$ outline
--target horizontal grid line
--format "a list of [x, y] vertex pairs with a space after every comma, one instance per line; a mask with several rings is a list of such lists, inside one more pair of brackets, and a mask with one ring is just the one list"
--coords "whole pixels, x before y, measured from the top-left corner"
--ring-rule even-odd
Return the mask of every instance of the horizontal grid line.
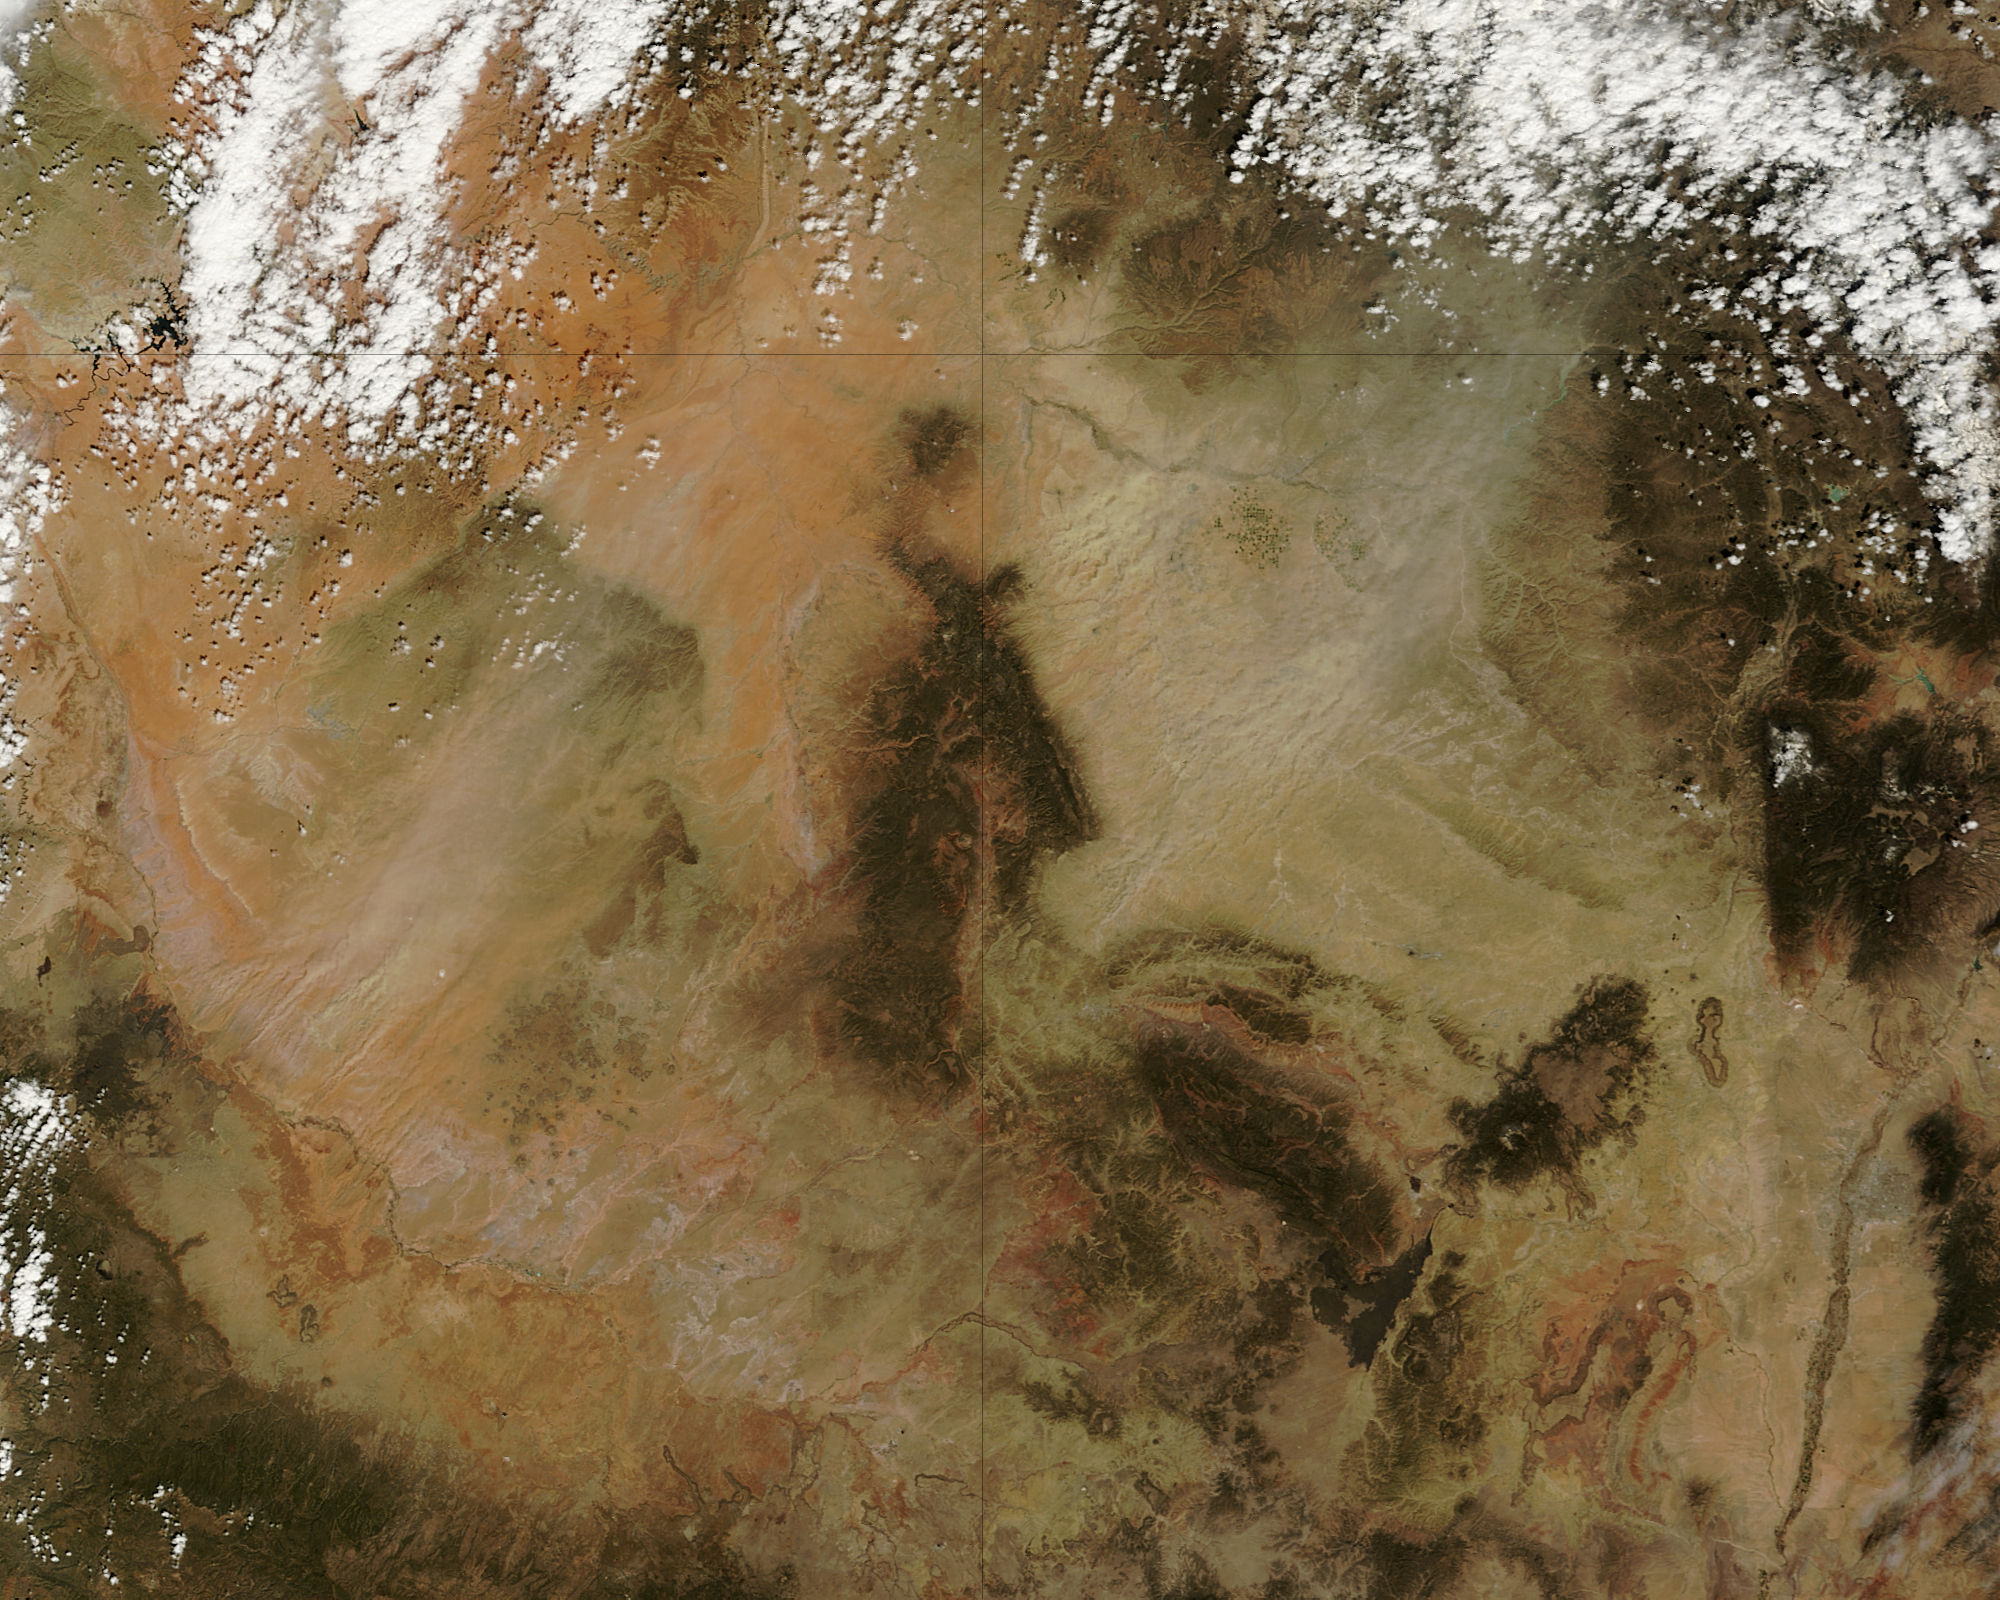
[[[1588, 350], [1466, 351], [1325, 350], [1321, 351], [1203, 350], [1159, 354], [1125, 351], [945, 350], [761, 351], [685, 350], [623, 352], [611, 359], [795, 360], [800, 359], [1108, 359], [1163, 362], [1192, 359], [1262, 359], [1273, 360], [1346, 359], [1537, 359], [1576, 358], [1597, 354], [1649, 354], [1648, 349], [1601, 346]], [[286, 363], [317, 361], [409, 360], [421, 352], [363, 352], [338, 355], [302, 354], [273, 359]], [[476, 358], [485, 361], [606, 359], [606, 350], [579, 352], [501, 352]], [[0, 353], [0, 361], [110, 358], [106, 352], [59, 350]], [[216, 353], [211, 359], [262, 353], [225, 351]]]

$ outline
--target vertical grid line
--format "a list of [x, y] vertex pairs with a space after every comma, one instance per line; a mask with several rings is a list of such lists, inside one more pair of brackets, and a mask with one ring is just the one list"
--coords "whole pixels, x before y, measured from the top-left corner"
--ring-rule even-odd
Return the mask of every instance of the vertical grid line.
[[[988, 1125], [987, 1084], [988, 1057], [994, 1042], [988, 1034], [985, 995], [988, 908], [987, 903], [992, 851], [985, 806], [980, 807], [983, 862], [977, 877], [977, 969], [980, 1054], [977, 1072], [978, 1214], [975, 1260], [977, 1264], [979, 1409], [978, 1420], [979, 1507], [976, 1527], [979, 1600], [985, 1600], [989, 1475], [986, 1456], [987, 1379], [986, 1356], [987, 1129]], [[992, 79], [988, 55], [993, 37], [989, 28], [984, 31], [977, 91], [979, 117], [978, 146], [976, 297], [978, 353], [978, 503], [976, 528], [980, 585], [984, 587], [989, 576], [986, 539], [988, 414], [986, 407], [987, 328], [985, 231], [988, 169], [986, 135], [990, 114], [989, 95]], [[982, 791], [990, 797], [990, 747], [982, 740], [980, 759]]]

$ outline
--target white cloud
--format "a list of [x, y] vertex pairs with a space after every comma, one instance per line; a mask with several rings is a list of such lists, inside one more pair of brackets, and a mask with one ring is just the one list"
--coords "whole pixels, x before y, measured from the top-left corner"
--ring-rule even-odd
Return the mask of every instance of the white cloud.
[[8, 1185], [0, 1197], [0, 1239], [6, 1243], [4, 1301], [0, 1306], [0, 1320], [15, 1339], [45, 1340], [53, 1325], [53, 1258], [46, 1235], [34, 1218], [19, 1215], [23, 1197], [68, 1143], [72, 1134], [69, 1116], [59, 1098], [43, 1086], [24, 1080], [13, 1080], [0, 1093], [0, 1181]]
[[1888, 372], [1933, 479], [1945, 552], [1965, 561], [1989, 546], [2000, 492], [1995, 402], [1981, 371], [1994, 342], [2000, 253], [1977, 238], [1992, 216], [1993, 139], [1968, 125], [1919, 126], [1889, 76], [1869, 73], [1795, 14], [1732, 32], [1702, 10], [1634, 0], [1394, 0], [1382, 6], [1275, 0], [1255, 56], [1261, 91], [1235, 164], [1275, 163], [1340, 215], [1357, 212], [1392, 235], [1423, 237], [1446, 209], [1471, 208], [1489, 219], [1504, 247], [1570, 252], [1602, 234], [1673, 240], [1697, 222], [1740, 220], [1762, 248], [1791, 252], [1785, 268], [1753, 286], [1768, 310], [1802, 312], [1824, 329], [1848, 323], [1856, 348]]
[[[447, 190], [440, 162], [503, 27], [495, 7], [442, 5], [435, 0], [357, 0], [322, 10], [295, 5], [281, 19], [265, 0], [204, 49], [180, 87], [181, 98], [208, 111], [211, 130], [189, 150], [179, 190], [188, 211], [184, 279], [192, 353], [183, 383], [190, 403], [202, 410], [289, 405], [305, 416], [345, 415], [366, 437], [386, 427], [402, 397], [427, 374], [445, 316]], [[340, 150], [325, 123], [342, 101], [356, 123], [352, 143]]]
[[527, 50], [550, 72], [550, 95], [564, 120], [573, 123], [606, 105], [621, 103], [635, 54], [671, 14], [669, 0], [546, 0], [522, 38]]
[[[345, 419], [357, 440], [378, 438], [403, 415], [404, 403], [453, 333], [450, 298], [471, 266], [453, 246], [445, 221], [451, 192], [443, 159], [497, 46], [516, 32], [550, 76], [550, 96], [565, 119], [586, 117], [618, 94], [634, 56], [664, 16], [663, 4], [553, 0], [539, 12], [466, 0], [348, 0], [277, 8], [262, 0], [225, 30], [202, 40], [175, 93], [190, 117], [170, 193], [187, 212], [184, 279], [192, 354], [183, 381], [188, 402], [198, 411], [226, 413], [286, 406], [305, 419]], [[351, 120], [346, 143], [328, 124]]]
[[[1263, 0], [1217, 0], [1170, 53], [1159, 92], [1171, 94], [1184, 57], [1231, 21], [1247, 30], [1257, 99], [1235, 166], [1274, 165], [1338, 213], [1408, 240], [1433, 237], [1449, 210], [1483, 214], [1501, 249], [1575, 255], [1606, 234], [1672, 242], [1703, 221], [1739, 228], [1779, 265], [1745, 290], [1764, 309], [1847, 329], [1860, 353], [1887, 371], [1930, 475], [1944, 549], [1963, 561], [1987, 548], [2000, 510], [2000, 415], [1983, 373], [2000, 319], [2000, 250], [1978, 239], [1991, 217], [1995, 141], [1969, 124], [1919, 125], [1892, 78], [1865, 70], [1823, 24], [1869, 21], [1860, 0], [1821, 0], [1739, 26], [1708, 0]], [[207, 42], [180, 89], [207, 125], [189, 139], [180, 192], [189, 209], [190, 399], [205, 411], [286, 403], [304, 417], [346, 417], [362, 438], [385, 437], [454, 327], [451, 305], [472, 271], [446, 238], [443, 157], [493, 49], [512, 35], [547, 73], [551, 109], [566, 123], [618, 102], [638, 54], [659, 65], [688, 0], [337, 0], [276, 11], [268, 1]], [[933, 99], [976, 96], [980, 52], [996, 19], [972, 0], [776, 0], [764, 16], [775, 83], [807, 105], [845, 165], [908, 130]], [[1049, 82], [1108, 112], [1124, 75], [1144, 63], [1132, 0], [1084, 0], [1080, 48], [1051, 56]], [[845, 284], [847, 228], [839, 222], [822, 278], [827, 293]], [[323, 136], [344, 102], [368, 124], [344, 150]], [[899, 158], [884, 192], [910, 175]]]
[[[48, 515], [62, 503], [62, 486], [52, 470], [18, 442], [21, 424], [4, 400], [5, 386], [0, 384], [0, 610], [12, 609], [17, 602], [20, 585], [31, 558], [33, 537]], [[28, 730], [13, 714], [19, 688], [18, 679], [0, 670], [0, 773], [11, 767], [23, 756], [28, 744]], [[4, 901], [19, 873], [19, 843], [0, 838], [0, 901]]]
[[[47, 13], [53, 9], [48, 0], [0, 0], [0, 51], [15, 58], [15, 66], [38, 35], [46, 31]], [[0, 62], [0, 112], [10, 108], [19, 90], [19, 78], [11, 66]]]

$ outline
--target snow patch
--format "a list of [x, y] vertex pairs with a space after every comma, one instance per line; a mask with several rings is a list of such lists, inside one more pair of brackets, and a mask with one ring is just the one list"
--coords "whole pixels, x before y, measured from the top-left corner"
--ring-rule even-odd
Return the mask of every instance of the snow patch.
[[1769, 728], [1768, 739], [1772, 788], [1781, 788], [1816, 771], [1810, 737], [1802, 730], [1773, 727]]

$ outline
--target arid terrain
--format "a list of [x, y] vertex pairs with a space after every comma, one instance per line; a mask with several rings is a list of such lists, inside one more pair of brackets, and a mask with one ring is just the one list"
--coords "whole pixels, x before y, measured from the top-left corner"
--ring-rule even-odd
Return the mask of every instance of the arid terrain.
[[12, 18], [0, 239], [0, 1598], [748, 1600], [1971, 1600], [2000, 1581], [2000, 415], [1993, 402], [2000, 23], [1966, 6], [1645, 3], [1119, 8], [480, 5], [64, 3]]

